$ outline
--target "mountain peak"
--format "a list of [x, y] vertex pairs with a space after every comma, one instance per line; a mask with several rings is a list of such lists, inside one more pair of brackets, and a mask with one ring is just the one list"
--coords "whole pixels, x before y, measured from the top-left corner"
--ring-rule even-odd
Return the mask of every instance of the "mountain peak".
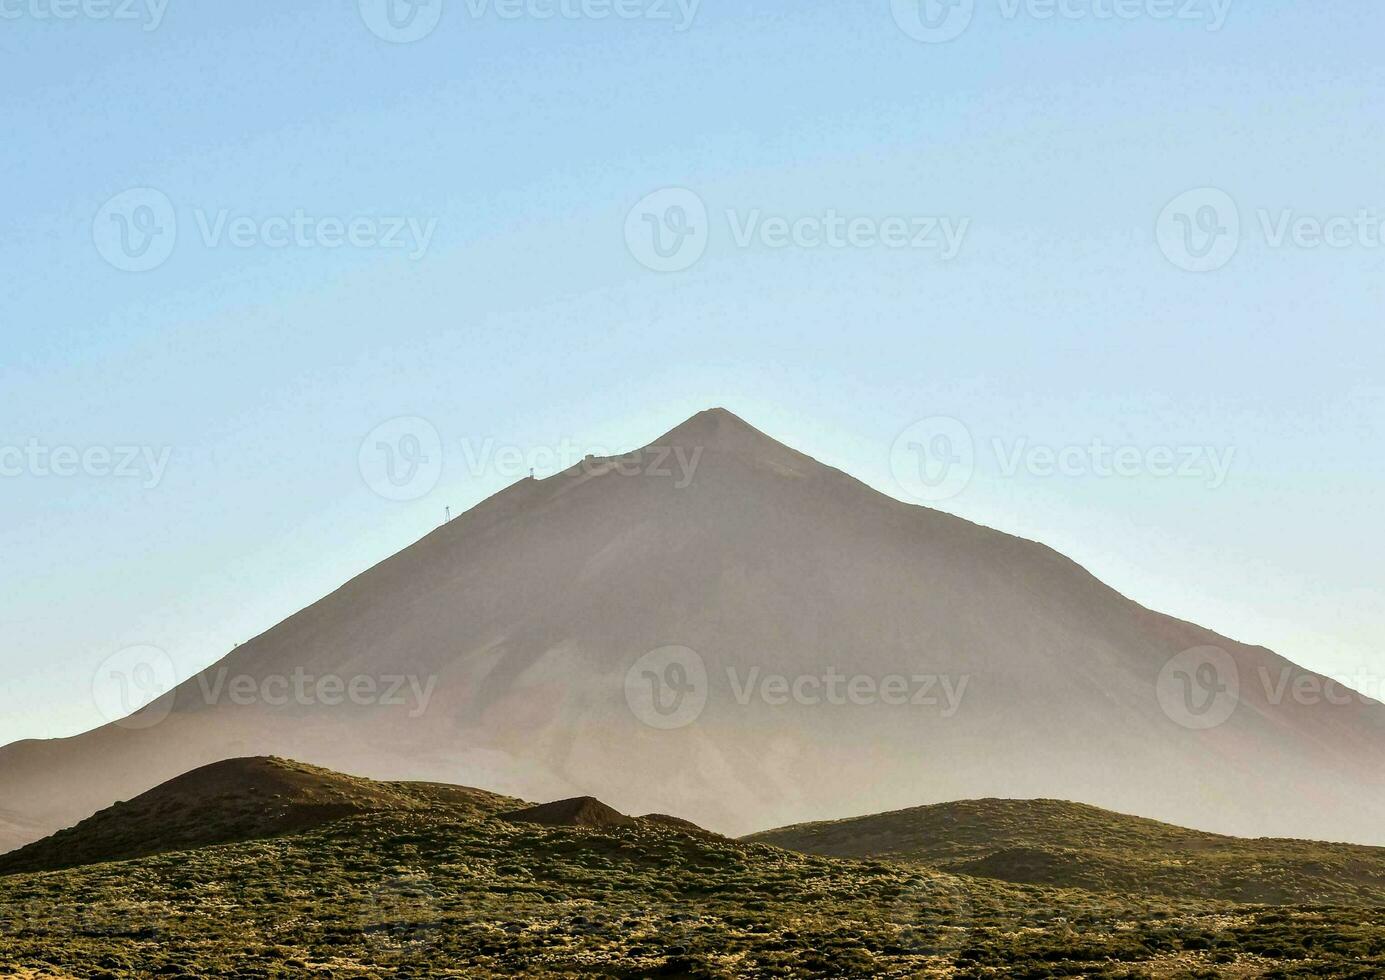
[[778, 441], [723, 407], [715, 407], [696, 413], [645, 448], [680, 448], [691, 451], [706, 450], [734, 453], [759, 459], [791, 464], [805, 462], [809, 458]]
[[511, 822], [543, 824], [553, 826], [614, 827], [635, 825], [636, 821], [592, 797], [584, 796], [544, 804], [502, 814], [502, 818]]
[[689, 420], [702, 418], [711, 419], [719, 423], [738, 425], [746, 429], [753, 428], [741, 418], [722, 406], [714, 406], [698, 413]]
[[698, 437], [710, 440], [714, 439], [741, 438], [747, 436], [757, 436], [762, 439], [773, 442], [771, 438], [753, 427], [738, 416], [723, 407], [713, 407], [697, 413], [674, 428], [669, 434], [678, 434], [690, 437]]

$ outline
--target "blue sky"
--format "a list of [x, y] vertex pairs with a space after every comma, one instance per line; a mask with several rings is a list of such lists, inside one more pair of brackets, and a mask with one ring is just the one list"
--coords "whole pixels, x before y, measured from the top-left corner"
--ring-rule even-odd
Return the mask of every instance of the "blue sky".
[[[457, 513], [565, 450], [640, 446], [695, 411], [715, 404], [898, 497], [914, 499], [897, 450], [910, 433], [968, 441], [972, 465], [933, 505], [1055, 546], [1131, 597], [1325, 671], [1381, 682], [1385, 393], [1382, 338], [1385, 111], [1385, 7], [1370, 0], [1330, 3], [1067, 0], [1055, 17], [1043, 0], [978, 0], [932, 9], [953, 38], [920, 41], [910, 2], [620, 2], [631, 17], [598, 17], [604, 0], [517, 3], [447, 0], [414, 12], [427, 35], [395, 44], [375, 0], [245, 5], [78, 3], [56, 16], [51, 0], [1, 0], [0, 323], [0, 554], [0, 741], [69, 734], [101, 723], [92, 677], [116, 650], [152, 644], [188, 675]], [[440, 446], [428, 484], [393, 500], [359, 458], [367, 434], [402, 416]], [[641, 226], [673, 233], [689, 202], [700, 231], [673, 271], [654, 271]], [[84, 455], [73, 476], [58, 476], [33, 450]], [[859, 223], [854, 245], [824, 246], [831, 217]], [[1127, 476], [1100, 465], [1092, 444], [1126, 451]]]

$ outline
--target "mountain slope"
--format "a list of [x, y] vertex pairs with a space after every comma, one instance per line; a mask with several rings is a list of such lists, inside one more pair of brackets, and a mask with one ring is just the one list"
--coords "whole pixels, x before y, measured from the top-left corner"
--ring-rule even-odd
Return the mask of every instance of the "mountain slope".
[[[997, 797], [1063, 797], [1225, 832], [1374, 842], [1384, 840], [1385, 793], [1375, 763], [1385, 749], [1385, 708], [1363, 701], [1303, 703], [1273, 695], [1280, 682], [1312, 677], [1278, 656], [1142, 608], [1051, 549], [940, 512], [899, 502], [768, 438], [728, 412], [701, 412], [636, 454], [582, 465], [545, 480], [522, 480], [250, 642], [176, 691], [168, 717], [145, 729], [109, 726], [76, 738], [0, 748], [0, 799], [41, 826], [67, 825], [133, 791], [231, 754], [289, 756], [347, 771], [488, 786], [531, 800], [595, 794], [624, 813], [674, 812], [712, 830], [735, 833], [855, 810], [883, 811], [933, 800]], [[1160, 672], [1180, 651], [1215, 644], [1241, 678], [1239, 701], [1225, 723], [1202, 731], [1178, 724], [1158, 698]], [[430, 691], [430, 699], [234, 701], [227, 695], [240, 678], [266, 691], [296, 674]]]
[[45, 835], [52, 828], [12, 811], [0, 809], [0, 856], [30, 842], [37, 840]]
[[1296, 840], [1246, 839], [1216, 835], [1064, 801], [991, 799], [939, 804], [868, 816], [786, 827], [754, 834], [745, 839], [808, 853], [839, 857], [914, 862], [957, 873], [1031, 884], [1267, 904], [1312, 903], [1385, 907], [1385, 848]]

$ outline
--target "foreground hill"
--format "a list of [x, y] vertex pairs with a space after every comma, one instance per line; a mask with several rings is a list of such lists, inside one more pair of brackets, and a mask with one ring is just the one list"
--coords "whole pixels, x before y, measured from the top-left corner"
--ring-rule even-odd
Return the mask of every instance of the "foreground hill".
[[1291, 840], [1235, 838], [1211, 834], [1065, 801], [988, 799], [933, 805], [855, 818], [797, 825], [755, 834], [748, 839], [813, 854], [917, 862], [953, 872], [1024, 883], [1205, 898], [1250, 903], [1311, 903], [1385, 906], [1385, 848]]
[[350, 815], [382, 811], [450, 811], [492, 812], [512, 808], [519, 801], [482, 791], [461, 787], [416, 783], [382, 783], [279, 758], [244, 758], [211, 764], [176, 778], [126, 802], [119, 802], [71, 827], [0, 858], [0, 875], [122, 860], [171, 851], [300, 832]]
[[[822, 857], [700, 833], [654, 820], [575, 822], [585, 814], [606, 812], [586, 801], [543, 811], [564, 824], [515, 821], [510, 800], [435, 787], [411, 793], [274, 760], [254, 760], [248, 771], [257, 785], [361, 807], [314, 827], [265, 837], [55, 871], [0, 875], [0, 975], [129, 978], [167, 975], [189, 977], [704, 977], [1050, 977], [1371, 976], [1385, 970], [1385, 911], [1324, 907], [1266, 909], [1152, 896], [1103, 894], [950, 875], [913, 864]], [[179, 792], [205, 817], [208, 797], [185, 782]], [[232, 793], [232, 818], [246, 815]]]
[[516, 822], [524, 822], [558, 826], [611, 827], [634, 825], [634, 820], [591, 797], [579, 797], [567, 800], [557, 801], [503, 814], [504, 819]]
[[[948, 799], [1058, 797], [1229, 833], [1385, 842], [1384, 707], [1343, 692], [1276, 655], [1140, 607], [1048, 547], [889, 497], [770, 438], [724, 410], [703, 412], [628, 457], [594, 460], [544, 480], [524, 479], [247, 643], [128, 726], [112, 725], [75, 738], [0, 747], [0, 802], [50, 831], [226, 754], [306, 758], [362, 775], [482, 785], [534, 801], [593, 794], [624, 813], [669, 812], [724, 834], [829, 817], [848, 805], [870, 813]], [[296, 676], [331, 680], [341, 690], [377, 692], [365, 698], [279, 696]], [[1179, 653], [1214, 645], [1225, 677], [1176, 661]], [[1239, 676], [1238, 684], [1209, 726], [1199, 713]]]

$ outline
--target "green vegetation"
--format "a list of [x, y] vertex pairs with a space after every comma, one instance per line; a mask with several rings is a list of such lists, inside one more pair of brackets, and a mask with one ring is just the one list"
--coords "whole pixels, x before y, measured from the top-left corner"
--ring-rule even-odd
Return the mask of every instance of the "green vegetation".
[[1216, 835], [1064, 801], [989, 799], [940, 804], [845, 820], [802, 824], [753, 835], [747, 839], [820, 855], [914, 862], [954, 872], [1015, 882], [1114, 892], [1215, 899], [1245, 903], [1385, 906], [1385, 848], [1276, 839], [1249, 840]]
[[388, 783], [355, 777], [289, 760], [271, 757], [234, 759], [195, 769], [127, 802], [119, 802], [68, 829], [0, 858], [0, 874], [64, 868], [236, 841], [264, 838], [305, 830], [348, 815], [385, 810], [394, 811], [449, 809], [472, 815], [522, 805], [520, 801], [469, 788], [425, 783]]
[[[99, 977], [641, 977], [1051, 977], [1378, 976], [1385, 971], [1385, 910], [1333, 906], [1253, 907], [1200, 899], [1102, 893], [952, 875], [909, 863], [809, 855], [646, 820], [615, 826], [555, 826], [504, 819], [516, 801], [469, 791], [362, 782], [371, 806], [296, 833], [51, 871], [0, 876], [0, 976]], [[170, 832], [185, 834], [175, 814]], [[395, 791], [403, 802], [383, 806]]]

